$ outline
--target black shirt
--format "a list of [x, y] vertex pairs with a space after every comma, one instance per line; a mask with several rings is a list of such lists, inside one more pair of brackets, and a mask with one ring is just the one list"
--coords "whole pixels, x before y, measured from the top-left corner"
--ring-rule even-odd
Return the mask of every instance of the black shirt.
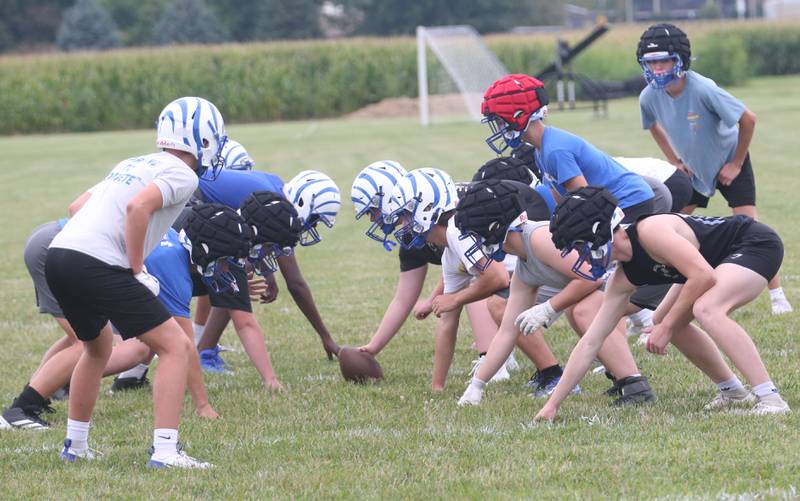
[[429, 264], [441, 265], [441, 261], [443, 250], [426, 243], [425, 247], [411, 249], [407, 250], [401, 247], [399, 251], [400, 267], [401, 272], [409, 271], [423, 266]]

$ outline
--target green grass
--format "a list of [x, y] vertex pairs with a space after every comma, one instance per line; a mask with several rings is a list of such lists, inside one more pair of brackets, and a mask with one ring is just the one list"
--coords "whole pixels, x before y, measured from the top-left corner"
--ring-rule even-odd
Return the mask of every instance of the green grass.
[[[674, 351], [662, 359], [635, 348], [634, 354], [661, 399], [642, 409], [611, 409], [602, 391], [609, 385], [604, 377], [586, 376], [583, 395], [566, 400], [556, 425], [534, 427], [527, 424], [542, 403], [529, 399], [521, 389], [530, 364], [510, 382], [491, 386], [481, 408], [460, 409], [454, 404], [464, 388], [472, 354], [468, 322], [463, 322], [455, 362], [443, 395], [429, 392], [434, 320], [411, 321], [379, 357], [387, 377], [380, 385], [354, 386], [341, 381], [336, 363], [327, 362], [314, 333], [283, 289], [276, 304], [256, 308], [279, 376], [289, 392], [276, 398], [266, 393], [244, 353], [227, 354], [236, 376], [207, 376], [211, 402], [225, 419], [209, 423], [193, 416], [188, 398], [180, 435], [190, 453], [218, 465], [210, 472], [151, 472], [144, 467], [151, 438], [151, 403], [147, 392], [109, 396], [107, 380], [95, 413], [92, 444], [105, 453], [104, 461], [77, 466], [60, 464], [56, 456], [64, 434], [65, 404], [57, 403], [53, 429], [44, 433], [0, 432], [0, 498], [148, 497], [201, 498], [712, 498], [797, 497], [800, 479], [800, 417], [759, 418], [700, 413], [703, 404], [713, 396], [714, 387]], [[0, 399], [5, 405], [21, 388], [47, 346], [60, 334], [52, 320], [35, 312], [32, 286], [21, 261], [25, 237], [36, 225], [63, 215], [69, 202], [106, 173], [117, 160], [153, 149], [152, 131], [0, 138], [3, 155], [0, 183], [5, 195], [0, 204], [0, 329], [5, 347], [0, 353]], [[232, 137], [244, 143], [261, 168], [288, 178], [301, 169], [316, 168], [332, 175], [346, 195], [356, 172], [371, 161], [390, 157], [410, 168], [436, 165], [464, 181], [491, 153], [482, 142], [488, 131], [476, 124], [441, 124], [424, 131], [408, 118], [366, 121], [328, 121], [229, 126]], [[366, 226], [352, 219], [352, 206], [346, 202], [334, 229], [323, 234], [323, 243], [297, 252], [327, 326], [340, 344], [356, 345], [368, 341], [393, 293], [399, 262], [361, 234]], [[800, 308], [797, 216], [800, 185], [796, 159], [800, 77], [752, 80], [747, 87], [732, 89], [759, 117], [752, 151], [762, 219], [780, 231], [787, 249], [782, 275], [789, 299]], [[771, 373], [791, 405], [800, 410], [800, 377], [796, 313], [780, 318], [770, 316], [766, 294], [735, 315], [755, 339]], [[550, 123], [581, 134], [609, 153], [632, 156], [657, 155], [649, 133], [640, 129], [636, 99], [612, 102], [609, 120], [594, 119], [589, 111], [553, 112]], [[576, 338], [561, 322], [547, 334], [561, 360], [565, 360]], [[716, 197], [707, 213], [728, 214], [722, 198]], [[228, 332], [223, 342], [239, 346], [234, 333]]]

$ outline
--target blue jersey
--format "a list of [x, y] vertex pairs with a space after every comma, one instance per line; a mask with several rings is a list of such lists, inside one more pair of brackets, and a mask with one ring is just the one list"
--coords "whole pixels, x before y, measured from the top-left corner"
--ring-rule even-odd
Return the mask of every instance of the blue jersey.
[[260, 171], [243, 171], [223, 169], [219, 174], [216, 180], [212, 181], [200, 178], [199, 186], [205, 202], [214, 203], [220, 203], [236, 210], [240, 208], [242, 202], [252, 193], [258, 191], [269, 191], [277, 193], [283, 196], [283, 187], [284, 183], [278, 176]]
[[582, 138], [560, 129], [548, 126], [542, 135], [541, 148], [536, 150], [536, 159], [542, 171], [545, 183], [552, 187], [563, 198], [567, 191], [564, 187], [564, 183], [577, 176], [583, 176], [590, 186], [603, 186], [616, 197], [621, 208], [629, 207], [653, 198], [654, 194], [650, 187], [640, 176], [627, 170], [610, 157]]
[[543, 184], [538, 184], [534, 186], [534, 190], [540, 195], [545, 202], [549, 211], [551, 216], [554, 212], [556, 205], [557, 205], [552, 193], [551, 189], [547, 185]]
[[160, 284], [160, 291], [158, 298], [166, 308], [172, 316], [190, 318], [190, 304], [192, 297], [192, 281], [190, 275], [190, 265], [189, 254], [180, 241], [178, 233], [171, 227], [158, 244], [145, 260], [144, 263], [149, 273], [157, 278]]

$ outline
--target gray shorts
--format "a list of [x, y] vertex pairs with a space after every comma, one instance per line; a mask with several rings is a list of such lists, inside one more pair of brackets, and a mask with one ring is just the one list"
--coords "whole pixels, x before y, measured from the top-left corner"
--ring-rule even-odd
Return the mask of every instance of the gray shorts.
[[45, 265], [48, 248], [52, 240], [61, 231], [61, 226], [58, 221], [52, 221], [37, 227], [30, 235], [24, 247], [24, 261], [34, 284], [36, 301], [40, 313], [50, 314], [55, 317], [64, 318], [64, 315], [57, 301], [48, 286], [45, 276]]
[[673, 284], [660, 284], [658, 285], [648, 285], [638, 286], [630, 298], [629, 302], [641, 308], [655, 310], [664, 298]]

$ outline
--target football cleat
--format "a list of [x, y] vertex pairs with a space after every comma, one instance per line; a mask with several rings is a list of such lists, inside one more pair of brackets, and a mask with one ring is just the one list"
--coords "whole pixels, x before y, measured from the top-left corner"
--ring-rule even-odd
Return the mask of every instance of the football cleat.
[[622, 406], [635, 405], [647, 402], [655, 401], [656, 397], [650, 386], [646, 377], [642, 376], [630, 376], [617, 380], [614, 384], [618, 389], [620, 396], [621, 397], [611, 403], [612, 406]]
[[38, 417], [44, 409], [35, 410], [29, 408], [25, 409], [17, 407], [10, 407], [2, 411], [0, 418], [0, 429], [9, 429], [13, 428], [33, 430], [44, 430], [50, 428], [50, 424], [46, 421]]
[[149, 468], [159, 469], [170, 468], [182, 468], [205, 469], [213, 467], [211, 463], [201, 461], [191, 457], [181, 450], [177, 450], [174, 454], [163, 456], [156, 459], [154, 453], [151, 454], [151, 457], [147, 464]]
[[757, 398], [753, 393], [742, 387], [740, 390], [734, 392], [730, 391], [726, 392], [718, 391], [714, 399], [703, 407], [703, 411], [710, 411], [723, 410], [735, 407], [752, 406], [757, 403]]
[[74, 462], [78, 459], [89, 460], [89, 461], [99, 459], [102, 457], [102, 453], [87, 447], [86, 449], [76, 449], [72, 447], [72, 439], [64, 439], [64, 448], [60, 454], [60, 460], [67, 462]]
[[114, 378], [110, 392], [114, 393], [123, 391], [140, 389], [149, 387], [150, 383], [146, 376], [148, 371], [146, 369], [144, 373], [141, 377], [122, 377], [118, 376]]

